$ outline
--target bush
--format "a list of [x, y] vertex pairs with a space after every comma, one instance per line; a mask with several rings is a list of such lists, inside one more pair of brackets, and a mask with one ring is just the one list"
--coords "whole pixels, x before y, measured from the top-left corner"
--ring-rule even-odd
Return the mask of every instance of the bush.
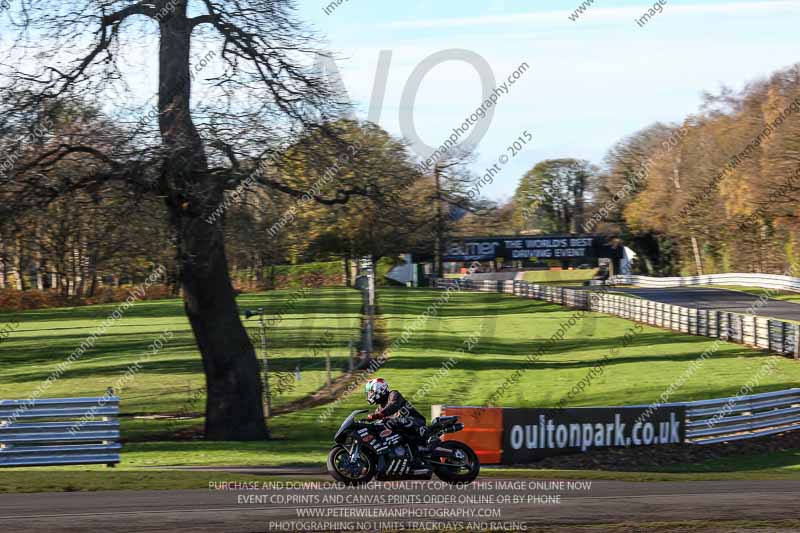
[[[340, 286], [345, 284], [343, 262], [338, 261], [320, 262], [297, 265], [280, 265], [274, 267], [274, 288], [278, 289], [308, 287], [313, 288]], [[268, 268], [265, 274], [265, 279], [270, 280], [270, 273]]]
[[54, 292], [35, 290], [30, 290], [22, 292], [20, 300], [21, 306], [21, 310], [36, 309], [40, 309], [65, 305], [67, 298], [61, 296]]
[[22, 309], [22, 292], [18, 291], [14, 291], [6, 289], [2, 289], [0, 292], [0, 309], [17, 310]]
[[[56, 290], [32, 290], [20, 291], [13, 289], [0, 289], [0, 311], [18, 311], [59, 307], [68, 307], [123, 302], [128, 297], [135, 286], [130, 287], [102, 287], [91, 297], [64, 296]], [[148, 288], [140, 300], [153, 300], [164, 299], [173, 297], [169, 286], [161, 285], [155, 285]]]

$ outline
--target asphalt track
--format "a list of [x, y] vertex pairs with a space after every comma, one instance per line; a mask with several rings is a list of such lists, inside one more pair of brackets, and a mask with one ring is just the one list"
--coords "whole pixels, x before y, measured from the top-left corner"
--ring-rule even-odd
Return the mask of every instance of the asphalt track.
[[613, 291], [619, 293], [626, 293], [645, 299], [674, 305], [704, 309], [734, 312], [747, 314], [752, 307], [756, 315], [785, 320], [800, 321], [800, 304], [779, 300], [771, 299], [763, 306], [755, 305], [759, 300], [759, 296], [738, 291], [710, 288], [682, 287], [678, 288], [621, 288], [613, 287]]
[[[551, 525], [574, 526], [580, 524], [599, 526], [615, 523], [644, 523], [654, 521], [720, 521], [721, 531], [726, 531], [723, 521], [744, 520], [781, 520], [798, 518], [797, 496], [800, 491], [800, 481], [731, 481], [643, 483], [610, 481], [563, 482], [545, 480], [481, 478], [478, 483], [464, 489], [444, 488], [437, 483], [419, 482], [413, 487], [392, 483], [381, 484], [368, 490], [319, 488], [270, 488], [266, 490], [221, 490], [12, 494], [0, 496], [0, 530], [7, 532], [206, 532], [243, 532], [337, 530], [372, 531], [417, 525], [422, 530], [434, 531], [446, 524], [471, 529], [470, 524], [505, 524], [505, 529]], [[318, 517], [302, 516], [303, 513], [317, 513]], [[337, 502], [322, 503], [325, 496]], [[349, 513], [367, 513], [357, 517]]]

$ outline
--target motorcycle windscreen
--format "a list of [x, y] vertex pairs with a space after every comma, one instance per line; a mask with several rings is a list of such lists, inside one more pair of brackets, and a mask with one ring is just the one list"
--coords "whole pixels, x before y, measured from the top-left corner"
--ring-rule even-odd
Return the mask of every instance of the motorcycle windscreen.
[[334, 438], [334, 442], [338, 442], [343, 435], [354, 422], [356, 416], [363, 413], [368, 412], [367, 410], [356, 410], [351, 413], [345, 420], [341, 425]]

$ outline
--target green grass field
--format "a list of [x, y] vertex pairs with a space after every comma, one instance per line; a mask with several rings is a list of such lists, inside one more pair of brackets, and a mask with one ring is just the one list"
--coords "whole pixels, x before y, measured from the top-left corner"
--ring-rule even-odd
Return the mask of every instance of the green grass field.
[[[274, 417], [269, 422], [275, 441], [246, 444], [164, 440], [165, 434], [176, 429], [202, 426], [202, 417], [176, 422], [134, 418], [130, 415], [175, 413], [189, 402], [193, 390], [203, 385], [200, 360], [179, 301], [139, 302], [48, 390], [47, 397], [101, 395], [166, 327], [175, 335], [161, 352], [146, 363], [134, 382], [122, 392], [123, 438], [137, 442], [126, 442], [119, 471], [174, 465], [321, 465], [336, 427], [351, 410], [367, 407], [360, 388], [322, 421], [325, 405]], [[421, 323], [414, 321], [443, 294], [430, 289], [382, 289], [378, 298], [388, 342], [401, 336], [406, 328], [416, 325], [407, 343], [393, 354], [379, 374], [410, 398], [436, 375], [451, 356], [456, 360], [449, 372], [415, 402], [423, 413], [429, 413], [431, 404], [484, 405], [497, 387], [572, 316], [573, 312], [552, 304], [493, 293], [457, 293], [439, 307], [436, 315]], [[646, 327], [624, 348], [621, 339], [634, 323], [601, 314], [587, 314], [537, 363], [530, 365], [518, 383], [501, 400], [505, 406], [553, 406], [606, 355], [609, 359], [603, 374], [569, 404], [575, 406], [643, 404], [653, 402], [710, 344], [712, 340]], [[341, 288], [319, 289], [288, 309], [291, 290], [240, 296], [241, 309], [263, 305], [284, 317], [269, 332], [271, 359], [276, 370], [293, 373], [299, 363], [302, 377], [295, 390], [276, 397], [277, 406], [324, 386], [324, 360], [311, 346], [328, 343], [338, 374], [346, 365], [347, 341], [357, 334], [360, 296], [355, 290]], [[16, 317], [21, 328], [0, 345], [0, 398], [26, 398], [114, 307], [107, 305], [69, 309], [52, 309], [0, 316], [0, 324]], [[766, 362], [768, 356], [739, 345], [726, 344], [669, 399], [675, 401], [731, 396]], [[765, 459], [767, 463], [742, 463], [741, 475], [798, 476], [797, 454]], [[800, 364], [783, 358], [776, 366], [776, 371], [761, 382], [757, 392], [794, 387], [800, 378]], [[688, 465], [673, 475], [709, 475], [715, 472], [737, 472], [736, 464], [722, 463], [714, 465]], [[476, 343], [465, 353], [457, 353], [471, 336]], [[255, 334], [256, 320], [246, 323]]]
[[[532, 283], [560, 286], [580, 286], [585, 281], [592, 279], [597, 273], [599, 269], [582, 269], [578, 270], [551, 270], [529, 271], [523, 273], [523, 280]], [[445, 279], [458, 279], [463, 277], [463, 274], [455, 273], [450, 274], [445, 274]]]
[[580, 282], [587, 281], [593, 278], [597, 273], [599, 269], [580, 269], [576, 270], [555, 270], [533, 271], [524, 272], [523, 277], [524, 281], [534, 283], [561, 284], [580, 285]]

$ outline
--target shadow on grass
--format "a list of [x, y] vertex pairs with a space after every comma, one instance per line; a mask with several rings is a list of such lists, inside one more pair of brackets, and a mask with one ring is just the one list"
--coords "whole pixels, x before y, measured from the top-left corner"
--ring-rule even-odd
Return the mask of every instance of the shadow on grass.
[[[481, 339], [475, 351], [476, 355], [526, 356], [544, 347], [548, 357], [562, 353], [600, 351], [597, 355], [598, 360], [616, 347], [622, 349], [624, 356], [617, 356], [621, 362], [636, 362], [635, 356], [629, 355], [637, 350], [653, 354], [640, 357], [640, 361], [659, 360], [689, 360], [697, 358], [700, 354], [713, 340], [704, 337], [680, 336], [670, 332], [640, 333], [627, 347], [622, 348], [622, 337], [595, 337], [569, 338], [559, 341], [555, 344], [549, 343], [547, 337], [509, 341], [501, 341], [496, 338], [488, 339]], [[436, 335], [436, 331], [419, 330], [402, 349], [402, 355], [410, 353], [418, 353], [427, 357], [426, 351], [437, 351], [455, 354], [463, 345], [464, 339], [456, 335]], [[765, 353], [755, 352], [742, 345], [728, 344], [723, 347], [724, 353], [717, 352], [713, 357], [763, 357]], [[678, 355], [666, 354], [661, 355], [657, 351], [678, 344], [682, 345], [681, 350], [686, 350], [688, 346], [698, 346], [688, 353]]]

